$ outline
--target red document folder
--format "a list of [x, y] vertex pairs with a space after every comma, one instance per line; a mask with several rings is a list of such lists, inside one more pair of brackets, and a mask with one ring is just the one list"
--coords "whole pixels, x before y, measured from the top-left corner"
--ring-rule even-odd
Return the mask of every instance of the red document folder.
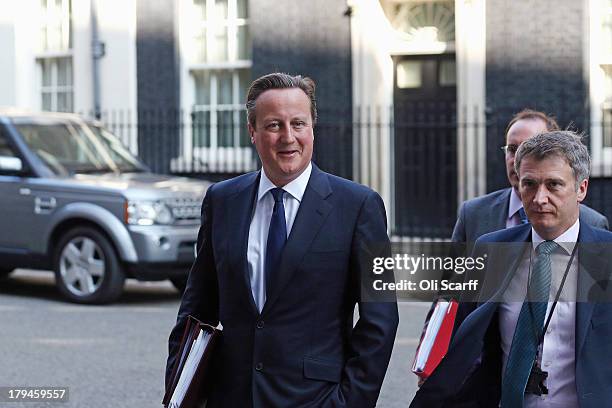
[[454, 300], [439, 300], [436, 305], [420, 343], [413, 362], [412, 371], [418, 376], [422, 378], [428, 378], [444, 357], [448, 349], [452, 333], [458, 306], [458, 303]]

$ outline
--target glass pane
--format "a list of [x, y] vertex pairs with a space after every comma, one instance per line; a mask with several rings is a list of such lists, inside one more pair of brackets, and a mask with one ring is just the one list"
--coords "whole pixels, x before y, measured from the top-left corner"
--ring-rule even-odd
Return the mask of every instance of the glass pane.
[[218, 111], [217, 114], [218, 125], [217, 128], [218, 146], [223, 147], [230, 147], [234, 146], [233, 137], [234, 128], [233, 123], [233, 111]]
[[41, 107], [43, 111], [52, 111], [52, 97], [51, 93], [42, 92], [42, 96]]
[[251, 145], [249, 135], [248, 137], [247, 124], [247, 120], [246, 111], [242, 110], [239, 113], [239, 136], [240, 146], [245, 147], [247, 147]]
[[216, 0], [215, 3], [215, 18], [217, 21], [220, 20], [226, 20], [228, 17], [228, 0]]
[[208, 71], [200, 71], [194, 73], [195, 91], [195, 103], [198, 105], [210, 105], [210, 76]]
[[193, 0], [193, 3], [195, 15], [196, 19], [197, 19], [201, 21], [205, 21], [207, 17], [206, 12], [206, 0]]
[[218, 73], [217, 80], [218, 89], [217, 92], [218, 97], [217, 104], [232, 104], [232, 71], [221, 71]]
[[43, 27], [41, 30], [40, 44], [43, 51], [45, 51], [48, 49], [47, 40], [47, 32], [46, 27]]
[[456, 86], [456, 65], [454, 60], [444, 60], [440, 62], [439, 83], [440, 86]]
[[206, 29], [201, 29], [201, 34], [195, 37], [194, 41], [195, 51], [195, 58], [197, 62], [206, 62], [207, 58], [206, 35]]
[[238, 26], [238, 47], [237, 58], [241, 60], [247, 60], [251, 58], [251, 50], [249, 38], [249, 29], [247, 25], [243, 26]]
[[66, 106], [67, 112], [74, 112], [73, 93], [72, 91], [68, 92], [67, 93], [67, 99]]
[[602, 125], [603, 141], [603, 147], [612, 147], [612, 109], [604, 109], [602, 113], [603, 113], [602, 117], [603, 121]]
[[195, 147], [210, 147], [210, 112], [206, 111], [201, 111], [199, 112], [193, 112], [192, 116], [193, 124], [192, 123], [193, 145]]
[[237, 17], [240, 18], [244, 18], [244, 19], [248, 18], [248, 0], [237, 0]]
[[58, 102], [57, 111], [62, 112], [68, 112], [70, 111], [69, 100], [69, 93], [65, 92], [58, 92], [57, 99], [58, 97]]
[[51, 60], [47, 59], [41, 61], [42, 81], [42, 86], [52, 86], [52, 64]]
[[605, 86], [604, 84], [605, 93], [607, 101], [612, 102], [612, 65], [606, 65], [602, 66], [604, 73], [604, 80]]
[[55, 50], [59, 50], [61, 46], [61, 31], [60, 26], [54, 25], [56, 26], [49, 27], [49, 29], [47, 35], [48, 35], [47, 42], [48, 49]]
[[228, 35], [226, 26], [220, 26], [216, 25], [214, 29], [214, 54], [210, 57], [212, 57], [212, 61], [224, 61], [228, 60]]
[[397, 87], [402, 89], [411, 88], [417, 88], [421, 87], [422, 83], [422, 78], [421, 67], [422, 63], [419, 61], [402, 61], [397, 64]]
[[58, 64], [58, 86], [72, 86], [72, 66], [70, 58], [62, 58], [57, 60]]
[[241, 69], [243, 70], [238, 70], [239, 80], [239, 91], [238, 89], [239, 100], [238, 102], [246, 101], [246, 98], [247, 90], [250, 85], [250, 74], [249, 70], [245, 69]]
[[67, 35], [66, 31], [68, 30], [68, 26], [60, 26], [60, 36], [61, 42], [60, 46], [62, 50], [70, 49], [69, 39], [69, 35]]

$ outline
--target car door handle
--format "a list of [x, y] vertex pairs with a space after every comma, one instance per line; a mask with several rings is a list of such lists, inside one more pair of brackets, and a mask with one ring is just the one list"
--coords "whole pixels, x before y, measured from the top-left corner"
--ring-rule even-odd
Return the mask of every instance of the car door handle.
[[53, 197], [35, 197], [35, 208], [34, 210], [36, 214], [47, 214], [51, 212], [55, 209], [56, 205], [56, 199]]

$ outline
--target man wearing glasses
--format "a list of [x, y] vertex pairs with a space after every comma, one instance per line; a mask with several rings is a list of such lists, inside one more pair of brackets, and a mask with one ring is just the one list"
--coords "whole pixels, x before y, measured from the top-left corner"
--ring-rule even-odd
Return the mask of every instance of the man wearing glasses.
[[[521, 143], [541, 133], [559, 130], [557, 122], [551, 117], [542, 112], [529, 109], [525, 109], [513, 116], [508, 124], [505, 134], [505, 145], [501, 147], [505, 157], [506, 173], [511, 186], [464, 202], [461, 206], [452, 236], [452, 241], [473, 244], [482, 235], [507, 228], [529, 223], [518, 192], [519, 182], [518, 177], [514, 168], [516, 152]], [[579, 209], [579, 217], [581, 222], [597, 228], [609, 229], [608, 221], [606, 217], [587, 206], [580, 204]], [[434, 302], [425, 320], [423, 333], [427, 327], [436, 302]], [[422, 385], [423, 380], [419, 379], [417, 384]], [[458, 321], [463, 317], [458, 316]]]
[[[540, 133], [560, 130], [555, 120], [542, 112], [526, 109], [513, 116], [506, 129], [505, 138], [506, 145], [501, 147], [505, 155], [506, 172], [511, 187], [496, 191], [464, 202], [459, 211], [459, 216], [455, 225], [452, 236], [452, 242], [467, 242], [472, 243], [483, 234], [522, 224], [528, 222], [518, 191], [518, 178], [514, 168], [515, 154], [520, 144], [526, 140]], [[609, 229], [607, 218], [596, 211], [584, 205], [580, 205], [580, 217], [581, 221], [595, 227]]]

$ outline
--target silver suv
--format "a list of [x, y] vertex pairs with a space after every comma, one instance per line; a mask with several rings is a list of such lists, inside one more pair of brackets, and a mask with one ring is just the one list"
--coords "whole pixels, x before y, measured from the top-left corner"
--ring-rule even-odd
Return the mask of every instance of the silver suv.
[[99, 124], [71, 114], [29, 114], [0, 111], [0, 280], [16, 268], [53, 269], [59, 290], [69, 300], [81, 303], [104, 303], [113, 301], [120, 295], [127, 277], [148, 280], [170, 279], [178, 289], [184, 288], [189, 266], [194, 260], [194, 245], [199, 227], [201, 201], [210, 183], [199, 180], [153, 174], [121, 144], [117, 138]]

